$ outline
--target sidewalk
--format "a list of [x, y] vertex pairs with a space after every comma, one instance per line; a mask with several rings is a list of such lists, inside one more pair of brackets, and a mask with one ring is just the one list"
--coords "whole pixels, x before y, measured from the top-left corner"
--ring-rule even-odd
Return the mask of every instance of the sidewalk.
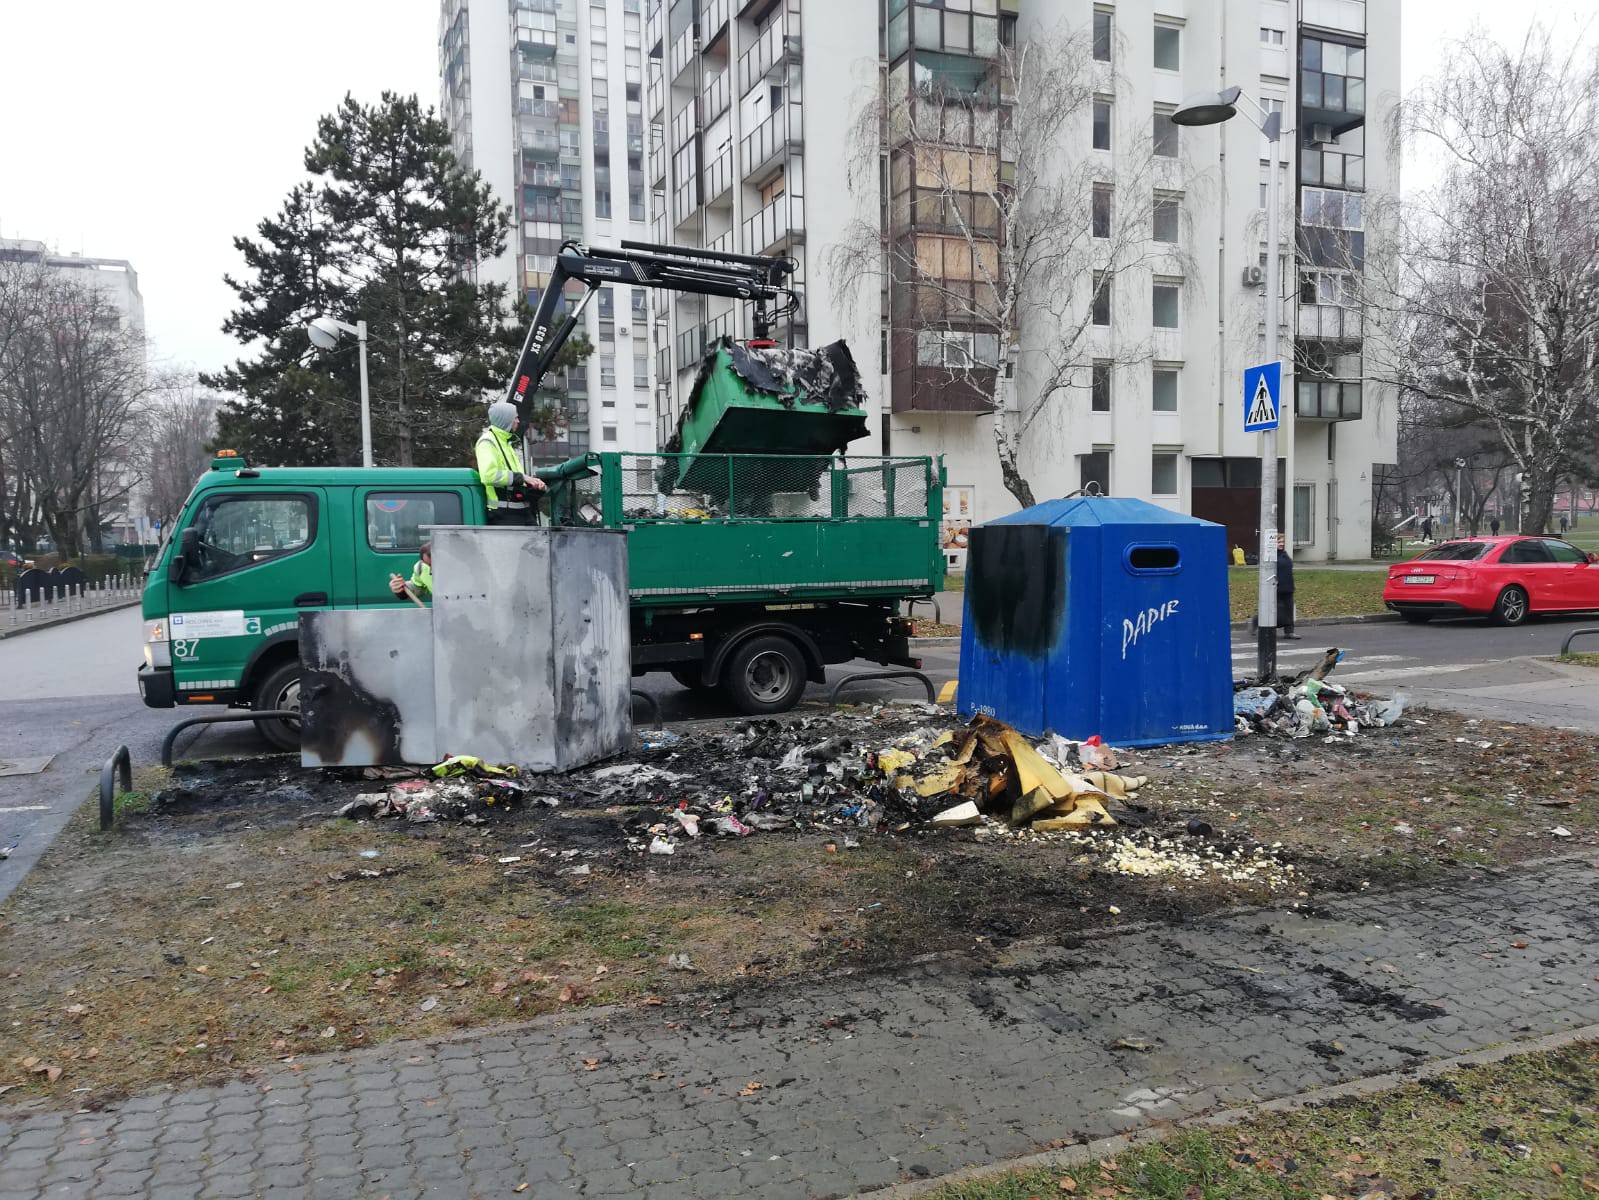
[[435, 1044], [396, 1044], [214, 1088], [136, 1097], [103, 1112], [0, 1114], [0, 1197], [71, 1196], [450, 1196], [525, 1195], [683, 1197], [830, 1197], [1029, 1153], [1055, 1141], [1079, 1142], [1202, 1111], [1272, 1098], [1504, 1042], [1578, 1029], [1599, 1019], [1599, 866], [1567, 859], [1406, 892], [1352, 896], [1309, 911], [1256, 910], [1069, 945], [1029, 946], [970, 960], [939, 959], [889, 975], [833, 979], [790, 990], [693, 997], [655, 1008], [621, 1009]]
[[61, 625], [138, 605], [142, 602], [142, 597], [136, 593], [105, 603], [85, 602], [83, 607], [76, 607], [76, 602], [63, 601], [31, 610], [24, 609], [14, 612], [10, 607], [0, 608], [0, 640]]

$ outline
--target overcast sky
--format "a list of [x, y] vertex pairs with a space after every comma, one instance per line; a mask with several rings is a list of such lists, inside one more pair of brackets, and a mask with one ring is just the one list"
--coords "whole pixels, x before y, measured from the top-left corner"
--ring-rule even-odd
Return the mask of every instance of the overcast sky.
[[[41, 239], [60, 251], [130, 259], [138, 272], [149, 332], [160, 358], [212, 370], [237, 356], [238, 345], [219, 331], [234, 298], [220, 277], [240, 266], [230, 240], [275, 211], [288, 188], [302, 176], [301, 157], [319, 115], [331, 111], [347, 90], [370, 102], [384, 89], [417, 93], [436, 106], [437, 0], [275, 0], [270, 4], [218, 0], [76, 0], [69, 4], [0, 2], [0, 44], [6, 56], [0, 75], [0, 128], [5, 160], [0, 172], [0, 236]], [[1502, 40], [1518, 40], [1534, 14], [1568, 25], [1573, 14], [1592, 12], [1591, 0], [1404, 0], [1404, 87], [1435, 70], [1442, 44], [1480, 22]]]

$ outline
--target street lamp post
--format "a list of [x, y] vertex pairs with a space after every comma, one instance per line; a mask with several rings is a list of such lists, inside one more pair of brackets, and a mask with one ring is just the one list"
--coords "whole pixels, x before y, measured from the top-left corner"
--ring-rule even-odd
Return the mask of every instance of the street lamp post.
[[362, 457], [362, 466], [369, 468], [374, 465], [373, 459], [367, 363], [367, 325], [363, 319], [352, 325], [324, 315], [307, 322], [307, 331], [310, 341], [321, 350], [331, 350], [337, 346], [341, 333], [355, 334], [358, 344]]
[[[1268, 681], [1277, 675], [1276, 543], [1277, 443], [1276, 429], [1262, 432], [1261, 451], [1257, 609], [1257, 667], [1260, 680]], [[1247, 117], [1264, 135], [1270, 144], [1269, 177], [1267, 188], [1267, 259], [1265, 271], [1265, 363], [1279, 363], [1279, 328], [1281, 316], [1280, 239], [1280, 145], [1283, 132], [1281, 111], [1272, 111], [1261, 123]], [[1219, 92], [1189, 99], [1169, 117], [1174, 124], [1189, 126], [1218, 125], [1239, 114], [1238, 101], [1245, 93], [1234, 85]]]
[[1456, 500], [1454, 522], [1452, 532], [1455, 537], [1461, 536], [1462, 499], [1463, 493], [1463, 481], [1464, 471], [1467, 464], [1465, 458], [1456, 458], [1455, 463], [1457, 470], [1455, 494]]

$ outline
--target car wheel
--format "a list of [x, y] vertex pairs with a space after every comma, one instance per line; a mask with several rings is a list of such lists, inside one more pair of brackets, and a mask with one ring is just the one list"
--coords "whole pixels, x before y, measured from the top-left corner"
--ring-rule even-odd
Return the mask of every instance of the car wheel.
[[[256, 690], [251, 707], [259, 711], [286, 709], [298, 712], [300, 708], [300, 662], [295, 660], [284, 663], [268, 673]], [[293, 751], [300, 749], [300, 726], [298, 720], [266, 719], [253, 722], [261, 736], [278, 750]]]
[[1413, 624], [1424, 624], [1431, 621], [1434, 614], [1427, 612], [1405, 612], [1401, 614], [1404, 621]]
[[670, 675], [681, 687], [693, 691], [702, 691], [709, 690], [715, 685], [708, 685], [703, 682], [701, 667], [677, 667], [670, 670]]
[[741, 712], [751, 715], [770, 715], [790, 710], [799, 700], [806, 684], [806, 666], [803, 654], [795, 643], [781, 636], [764, 636], [752, 639], [734, 652], [724, 671], [723, 686], [730, 700]]
[[1501, 592], [1494, 606], [1493, 613], [1494, 620], [1499, 624], [1505, 626], [1515, 626], [1524, 622], [1528, 616], [1529, 604], [1527, 592], [1518, 585], [1510, 585]]

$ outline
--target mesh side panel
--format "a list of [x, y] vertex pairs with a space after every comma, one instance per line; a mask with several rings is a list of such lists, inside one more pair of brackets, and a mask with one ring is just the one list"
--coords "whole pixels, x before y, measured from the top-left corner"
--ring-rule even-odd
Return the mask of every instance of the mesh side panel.
[[886, 517], [924, 517], [927, 512], [927, 470], [924, 461], [912, 459], [883, 459], [868, 465], [850, 464], [840, 471], [847, 483], [847, 515], [857, 518]]
[[[619, 454], [623, 520], [764, 519], [801, 519], [925, 517], [927, 510], [927, 468], [920, 459], [873, 459], [839, 460], [826, 456], [774, 455], [671, 455]], [[583, 481], [597, 496], [598, 479]]]
[[729, 458], [733, 516], [744, 518], [827, 518], [833, 514], [829, 479], [831, 460], [824, 456], [734, 456]]
[[601, 476], [597, 475], [565, 481], [553, 489], [552, 504], [552, 520], [554, 524], [568, 526], [603, 526], [601, 503]]

